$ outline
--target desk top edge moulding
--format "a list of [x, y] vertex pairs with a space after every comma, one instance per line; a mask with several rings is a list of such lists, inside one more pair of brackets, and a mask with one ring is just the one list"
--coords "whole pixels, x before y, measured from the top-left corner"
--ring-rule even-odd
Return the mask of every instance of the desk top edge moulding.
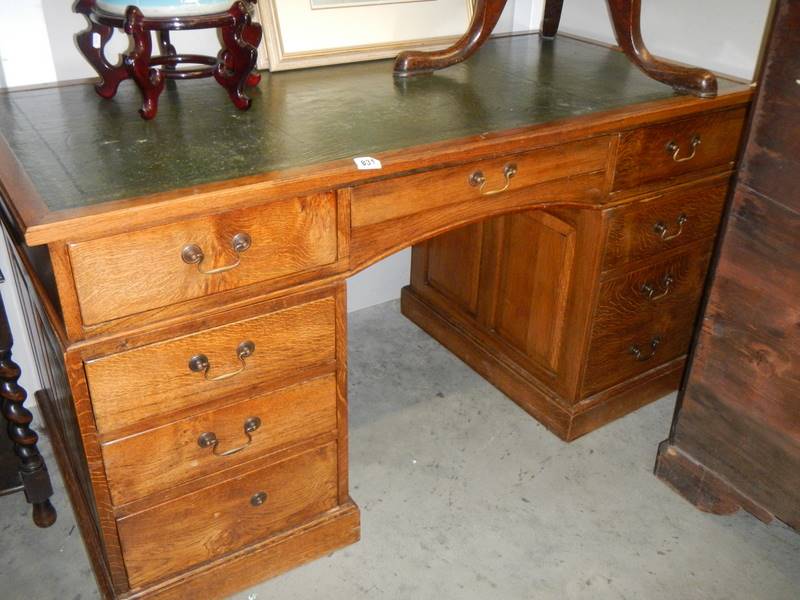
[[[563, 36], [550, 40], [530, 35], [489, 40], [472, 58], [427, 78], [393, 78], [391, 60], [264, 74], [247, 112], [226, 103], [227, 90], [203, 80], [188, 80], [166, 92], [157, 120], [143, 121], [134, 112], [142, 100], [135, 85], [121, 85], [113, 103], [99, 98], [90, 84], [0, 94], [0, 193], [14, 271], [32, 312], [27, 319], [46, 393], [37, 397], [102, 596], [117, 599], [222, 598], [359, 540], [360, 514], [349, 486], [346, 278], [401, 248], [413, 246], [410, 285], [403, 290], [402, 311], [559, 437], [571, 441], [673, 390], [678, 383], [752, 92], [749, 86], [721, 78], [716, 98], [683, 97], [639, 71], [617, 50]], [[358, 170], [354, 157], [376, 157], [382, 169]]]
[[[396, 80], [393, 86], [387, 75], [387, 60], [283, 73], [263, 73], [263, 81], [251, 89], [261, 100], [240, 116], [225, 110], [218, 93], [199, 81], [186, 81], [162, 110], [153, 127], [143, 130], [112, 107], [94, 100], [88, 86], [68, 86], [57, 92], [19, 92], [2, 96], [7, 110], [0, 112], [0, 135], [5, 136], [6, 180], [16, 171], [18, 191], [12, 196], [16, 226], [31, 246], [55, 241], [71, 224], [71, 235], [92, 235], [93, 231], [124, 230], [160, 213], [163, 202], [207, 192], [216, 195], [214, 207], [194, 200], [190, 212], [219, 210], [234, 199], [213, 193], [220, 186], [239, 182], [245, 191], [260, 187], [259, 193], [277, 196], [306, 179], [309, 189], [326, 180], [333, 186], [374, 179], [435, 162], [430, 153], [456, 142], [477, 148], [497, 145], [500, 135], [535, 140], [559, 129], [563, 135], [578, 136], [604, 124], [634, 122], [631, 106], [648, 103], [671, 118], [701, 110], [690, 98], [675, 96], [671, 89], [634, 72], [620, 52], [562, 35], [554, 41], [530, 35], [492, 40], [474, 59], [451, 68], [446, 76]], [[490, 71], [503, 52], [527, 58], [510, 66], [519, 84], [509, 84], [504, 96], [488, 95], [481, 81], [498, 77]], [[748, 101], [752, 90], [741, 82], [719, 78], [720, 96], [707, 100], [707, 109], [720, 109]], [[350, 127], [351, 107], [365, 101], [373, 108], [387, 134], [370, 127]], [[324, 112], [305, 100], [308, 86], [331, 87], [347, 101], [339, 104], [323, 103]], [[374, 87], [371, 97], [326, 80], [332, 71], [344, 78], [362, 78]], [[351, 158], [365, 154], [382, 155], [384, 168], [378, 172], [353, 170]], [[60, 107], [58, 129], [46, 128], [35, 115], [54, 105]], [[443, 114], [429, 112], [426, 99], [435, 93], [447, 97], [449, 110]], [[61, 133], [75, 136], [71, 143], [82, 143], [77, 159], [61, 160], [67, 149]], [[122, 89], [114, 102], [128, 110], [138, 104], [131, 89]], [[193, 171], [165, 168], [177, 155], [194, 163]], [[280, 109], [268, 103], [285, 106], [295, 98], [297, 118], [287, 122]], [[78, 132], [89, 123], [102, 134], [99, 146]], [[225, 121], [239, 125], [227, 129], [225, 137], [212, 135]], [[208, 151], [200, 158], [190, 144], [200, 141]], [[302, 136], [316, 152], [308, 154], [298, 142]], [[559, 105], [546, 101], [553, 93], [562, 95]], [[575, 52], [571, 66], [561, 55]], [[203, 113], [202, 120], [188, 117]]]

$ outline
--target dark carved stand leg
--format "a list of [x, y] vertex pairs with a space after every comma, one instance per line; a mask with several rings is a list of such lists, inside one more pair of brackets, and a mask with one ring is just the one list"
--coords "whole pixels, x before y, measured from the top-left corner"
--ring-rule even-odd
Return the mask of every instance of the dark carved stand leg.
[[[162, 56], [173, 57], [177, 56], [177, 52], [174, 46], [172, 45], [169, 30], [158, 31], [158, 45]], [[163, 67], [166, 71], [174, 73], [177, 70], [176, 65], [167, 63]], [[173, 90], [176, 85], [174, 79], [168, 79], [167, 83], [168, 88]]]
[[233, 24], [221, 28], [223, 47], [219, 55], [218, 65], [214, 72], [214, 76], [218, 83], [226, 89], [235, 106], [241, 109], [249, 108], [251, 101], [244, 93], [244, 86], [249, 85], [256, 85], [260, 80], [260, 76], [253, 73], [257, 59], [257, 47], [261, 38], [262, 30], [260, 25], [252, 21], [250, 14], [242, 0], [233, 5], [229, 11], [233, 19]]
[[[706, 70], [676, 66], [656, 59], [650, 53], [642, 40], [640, 24], [641, 0], [607, 0], [618, 43], [630, 60], [650, 77], [671, 86], [677, 91], [703, 97], [714, 97], [717, 91], [717, 83], [714, 75]], [[410, 51], [401, 53], [396, 59], [394, 68], [396, 76], [409, 76], [444, 68], [462, 61], [475, 53], [491, 34], [506, 4], [506, 0], [477, 0], [469, 31], [453, 45], [441, 51], [427, 52]], [[564, 0], [547, 0], [542, 25], [542, 37], [553, 38], [558, 30]]]
[[152, 119], [156, 115], [158, 108], [158, 99], [165, 86], [164, 72], [151, 66], [152, 48], [151, 32], [143, 27], [144, 14], [135, 6], [129, 6], [126, 11], [124, 30], [133, 39], [133, 49], [130, 53], [123, 56], [123, 63], [141, 91], [143, 96], [143, 101], [140, 113], [144, 119]]
[[[89, 28], [76, 36], [77, 45], [84, 56], [102, 79], [95, 87], [98, 94], [107, 99], [114, 97], [121, 82], [129, 77], [128, 72], [124, 65], [113, 65], [106, 59], [105, 48], [113, 34], [114, 28], [92, 21], [89, 16], [94, 5], [94, 0], [77, 0], [74, 11], [85, 15], [89, 21]], [[100, 48], [94, 48], [93, 39], [95, 34], [99, 35], [100, 43]]]
[[3, 305], [0, 301], [0, 396], [3, 416], [7, 423], [7, 433], [14, 446], [14, 451], [20, 460], [19, 475], [28, 502], [33, 505], [33, 520], [38, 527], [48, 527], [56, 521], [56, 512], [49, 499], [52, 495], [52, 487], [44, 461], [37, 448], [38, 436], [30, 426], [32, 414], [23, 406], [28, 393], [17, 383], [21, 373], [19, 367], [11, 358], [11, 349], [13, 341]]

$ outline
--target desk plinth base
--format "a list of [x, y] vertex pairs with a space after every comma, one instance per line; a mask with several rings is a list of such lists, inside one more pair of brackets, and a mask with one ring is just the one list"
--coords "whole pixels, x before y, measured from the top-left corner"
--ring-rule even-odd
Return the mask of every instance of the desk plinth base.
[[685, 363], [685, 357], [681, 357], [589, 398], [571, 408], [567, 408], [554, 394], [507, 357], [489, 350], [478, 341], [478, 336], [462, 323], [457, 323], [432, 306], [407, 286], [401, 292], [401, 312], [505, 394], [564, 441], [571, 441], [664, 396], [678, 388]]

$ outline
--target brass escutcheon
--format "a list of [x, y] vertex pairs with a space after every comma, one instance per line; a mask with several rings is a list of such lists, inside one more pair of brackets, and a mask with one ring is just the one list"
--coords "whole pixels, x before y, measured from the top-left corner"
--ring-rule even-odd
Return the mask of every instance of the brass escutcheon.
[[253, 495], [250, 500], [250, 504], [255, 507], [261, 506], [265, 503], [268, 498], [268, 494], [264, 490]]

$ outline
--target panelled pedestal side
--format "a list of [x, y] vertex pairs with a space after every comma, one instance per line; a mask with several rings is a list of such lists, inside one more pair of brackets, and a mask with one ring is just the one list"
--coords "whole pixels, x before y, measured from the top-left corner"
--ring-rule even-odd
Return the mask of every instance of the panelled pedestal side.
[[621, 132], [611, 195], [597, 206], [570, 206], [512, 213], [453, 231], [413, 247], [411, 285], [403, 290], [402, 305], [404, 314], [415, 321], [562, 438], [570, 441], [678, 387], [743, 125], [744, 109], [735, 109]]

